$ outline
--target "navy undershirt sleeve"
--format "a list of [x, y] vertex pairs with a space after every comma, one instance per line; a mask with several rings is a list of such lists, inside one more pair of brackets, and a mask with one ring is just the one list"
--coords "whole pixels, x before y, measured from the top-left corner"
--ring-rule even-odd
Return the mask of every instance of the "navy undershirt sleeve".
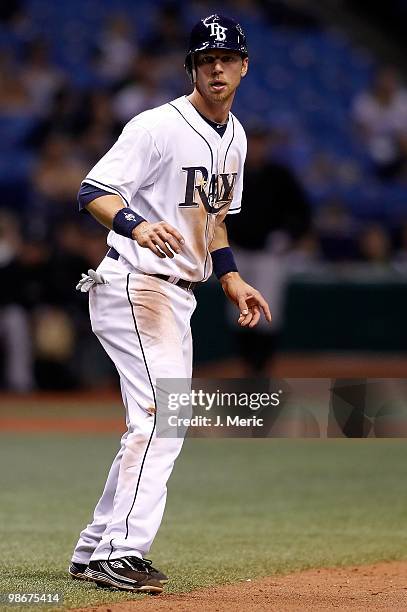
[[83, 183], [81, 186], [77, 196], [79, 207], [79, 211], [84, 212], [88, 212], [85, 207], [92, 201], [99, 197], [107, 195], [112, 195], [112, 193], [86, 183]]

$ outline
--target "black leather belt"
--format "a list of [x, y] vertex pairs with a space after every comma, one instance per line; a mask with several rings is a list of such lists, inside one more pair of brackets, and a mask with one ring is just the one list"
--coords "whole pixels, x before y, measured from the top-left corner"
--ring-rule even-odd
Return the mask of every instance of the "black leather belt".
[[[197, 283], [184, 280], [179, 278], [175, 279], [175, 277], [159, 274], [150, 275], [161, 279], [171, 283], [180, 287], [187, 290], [193, 291]], [[113, 259], [118, 260], [120, 256], [118, 252], [112, 247], [110, 247], [107, 253], [107, 256]], [[175, 280], [169, 280], [174, 278]]]

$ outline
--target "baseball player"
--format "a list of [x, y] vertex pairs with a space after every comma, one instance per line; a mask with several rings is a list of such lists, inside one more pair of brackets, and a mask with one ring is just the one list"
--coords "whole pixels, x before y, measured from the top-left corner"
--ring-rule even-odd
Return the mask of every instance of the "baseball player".
[[110, 230], [107, 241], [110, 248], [97, 270], [84, 275], [77, 288], [89, 291], [91, 326], [118, 370], [127, 426], [119, 451], [111, 467], [103, 493], [94, 512], [93, 521], [81, 532], [68, 573], [74, 578], [92, 580], [98, 584], [131, 591], [161, 592], [168, 578], [145, 559], [162, 520], [166, 497], [166, 484], [184, 440], [156, 437], [156, 380], [162, 378], [190, 379], [192, 374], [192, 347], [190, 319], [196, 304], [193, 292], [194, 284], [207, 280], [214, 269], [226, 295], [239, 309], [238, 323], [243, 327], [256, 326], [262, 313], [271, 322], [269, 307], [259, 292], [244, 282], [237, 270], [227, 237], [225, 217], [240, 211], [243, 170], [246, 152], [246, 138], [242, 126], [230, 111], [236, 90], [248, 69], [248, 55], [245, 36], [240, 25], [232, 19], [215, 14], [201, 20], [192, 30], [185, 66], [194, 87], [191, 94], [140, 114], [128, 123], [117, 141], [83, 181], [78, 197], [80, 205]]

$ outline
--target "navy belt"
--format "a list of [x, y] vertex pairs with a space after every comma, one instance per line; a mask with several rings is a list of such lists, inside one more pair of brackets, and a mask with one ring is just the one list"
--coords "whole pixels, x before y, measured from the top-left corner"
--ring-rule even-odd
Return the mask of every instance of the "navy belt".
[[115, 260], [118, 260], [120, 255], [119, 254], [113, 247], [110, 247], [107, 253], [107, 255], [110, 259], [111, 258]]
[[[179, 278], [174, 280], [169, 280], [175, 277], [159, 274], [150, 275], [161, 279], [171, 283], [180, 287], [184, 289], [193, 291], [197, 283], [184, 280]], [[110, 247], [107, 253], [107, 256], [115, 260], [119, 260], [120, 254], [112, 247]]]

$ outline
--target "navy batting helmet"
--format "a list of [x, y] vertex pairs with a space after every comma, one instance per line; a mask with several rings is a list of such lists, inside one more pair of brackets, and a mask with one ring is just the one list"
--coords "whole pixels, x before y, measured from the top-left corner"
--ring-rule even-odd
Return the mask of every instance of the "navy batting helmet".
[[192, 82], [195, 82], [195, 77], [194, 54], [209, 49], [224, 49], [239, 52], [244, 57], [248, 56], [246, 37], [239, 23], [232, 19], [218, 14], [213, 14], [199, 21], [193, 28], [190, 35], [189, 48], [185, 61], [185, 68]]

